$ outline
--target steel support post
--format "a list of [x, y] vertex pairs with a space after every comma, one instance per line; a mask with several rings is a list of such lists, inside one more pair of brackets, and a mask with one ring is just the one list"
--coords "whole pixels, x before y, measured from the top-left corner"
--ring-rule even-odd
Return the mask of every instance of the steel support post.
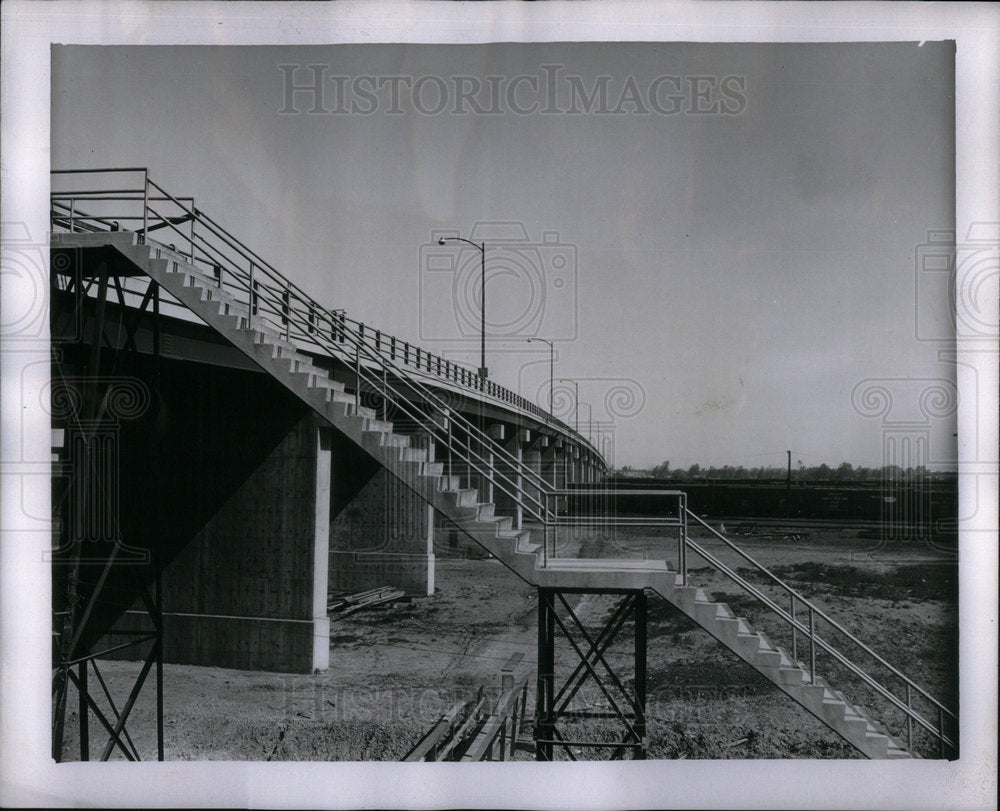
[[[538, 667], [536, 701], [535, 744], [536, 760], [553, 760], [560, 751], [574, 761], [578, 754], [610, 751], [610, 759], [620, 759], [630, 751], [633, 759], [646, 759], [647, 605], [647, 597], [642, 589], [574, 589], [538, 588]], [[566, 595], [582, 593], [617, 596], [621, 599], [610, 613], [596, 636], [581, 623], [567, 599]], [[629, 680], [619, 676], [606, 653], [620, 636], [628, 619], [633, 621], [633, 656], [634, 674], [632, 691], [625, 688]], [[557, 627], [579, 660], [558, 690], [555, 669], [555, 640]], [[586, 719], [600, 719], [605, 730], [609, 719], [619, 719], [624, 734], [616, 740], [586, 738]], [[577, 708], [572, 704], [587, 681], [597, 687], [607, 708], [593, 710], [593, 697], [577, 699]], [[562, 720], [568, 720], [577, 734], [567, 734], [570, 730], [559, 725]], [[561, 604], [564, 610], [561, 617], [556, 608]]]
[[633, 725], [640, 740], [640, 746], [633, 751], [633, 759], [646, 759], [646, 691], [647, 669], [647, 596], [645, 591], [637, 591], [633, 597], [634, 603], [634, 632], [635, 636], [634, 667], [634, 696], [635, 720]]
[[550, 762], [553, 758], [553, 746], [552, 742], [554, 723], [553, 713], [554, 657], [554, 589], [538, 588], [538, 671], [537, 676], [535, 733], [536, 747], [536, 760]]
[[88, 691], [87, 680], [89, 663], [85, 660], [78, 664], [79, 722], [80, 754], [81, 761], [89, 761], [89, 706], [87, 700]]

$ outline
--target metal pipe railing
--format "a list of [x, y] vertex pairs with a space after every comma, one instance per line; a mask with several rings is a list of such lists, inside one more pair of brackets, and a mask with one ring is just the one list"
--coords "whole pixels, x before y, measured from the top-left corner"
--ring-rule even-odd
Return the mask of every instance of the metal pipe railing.
[[[149, 228], [149, 214], [154, 215], [163, 227], [170, 228], [180, 239], [195, 242], [187, 257], [195, 262], [198, 242], [204, 251], [217, 260], [227, 258], [232, 264], [239, 264], [230, 257], [225, 257], [217, 247], [210, 245], [206, 236], [200, 233], [185, 234], [158, 211], [149, 207], [152, 200], [169, 202], [192, 216], [192, 222], [200, 220], [209, 228], [210, 232], [226, 246], [280, 284], [309, 306], [325, 311], [297, 286], [282, 276], [268, 263], [232, 235], [209, 216], [194, 206], [192, 198], [175, 197], [150, 178], [147, 171], [130, 169], [125, 171], [144, 171], [144, 179], [142, 191], [143, 236]], [[481, 381], [468, 370], [448, 376], [448, 365], [452, 363], [436, 357], [436, 367], [446, 371], [436, 376], [442, 379], [462, 380], [460, 385], [477, 392], [486, 394], [502, 402], [515, 405], [563, 431], [572, 433], [571, 429], [549, 415], [536, 405], [490, 381]], [[53, 197], [86, 196], [90, 199], [122, 199], [103, 190], [81, 190], [72, 192], [54, 193]], [[427, 353], [426, 373], [434, 377], [430, 354]], [[139, 189], [124, 189], [131, 195], [138, 195]], [[591, 444], [581, 436], [576, 439], [583, 444]], [[74, 170], [56, 170], [61, 174], [70, 174]], [[149, 188], [155, 189], [159, 194], [150, 194]], [[191, 206], [183, 205], [185, 201], [191, 201]], [[138, 200], [135, 196], [123, 199]], [[97, 173], [89, 169], [83, 172]]]
[[[954, 742], [944, 733], [944, 720], [946, 715], [957, 721], [957, 716], [905, 674], [892, 665], [825, 612], [775, 575], [695, 514], [689, 511], [689, 516], [756, 569], [786, 591], [792, 601], [788, 612], [705, 549], [690, 539], [686, 543], [700, 556], [763, 603], [776, 615], [790, 625], [793, 633], [793, 644], [797, 647], [797, 634], [804, 633], [810, 644], [810, 682], [815, 683], [817, 646], [831, 656], [880, 695], [902, 711], [908, 719], [908, 729], [914, 720], [944, 745], [955, 748]], [[888, 687], [866, 672], [843, 653], [816, 633], [815, 622], [818, 616], [906, 685], [906, 699], [901, 699]], [[936, 727], [912, 708], [911, 690], [915, 690], [937, 710], [940, 724]], [[808, 621], [805, 625], [795, 615], [795, 599], [808, 609]], [[797, 662], [797, 650], [792, 653]]]
[[[209, 217], [193, 206], [185, 206], [184, 201], [190, 199], [174, 197], [152, 180], [144, 184], [143, 216], [145, 229], [149, 227], [148, 217], [152, 213], [162, 225], [174, 231], [181, 240], [189, 238], [187, 234], [182, 233], [170, 219], [148, 205], [150, 199], [162, 200], [171, 202], [180, 210], [190, 213], [193, 218], [203, 220], [207, 225], [210, 232], [215, 236], [227, 247], [243, 258], [248, 260], [247, 264], [253, 263], [253, 268], [259, 268], [285, 289], [287, 295], [294, 292], [298, 298], [306, 302], [310, 312], [319, 308], [327, 319], [326, 311], [310, 299], [295, 285], [283, 277], [255, 253], [247, 248]], [[238, 281], [240, 276], [237, 262], [230, 256], [226, 256], [217, 246], [211, 245], [203, 234], [199, 233], [194, 239], [201, 239], [203, 252], [208, 254], [208, 259], [224, 264], [236, 264], [237, 268], [234, 274]], [[537, 414], [541, 409], [511, 393], [493, 386], [490, 390], [506, 402], [514, 402], [523, 409]], [[292, 338], [287, 316], [287, 306], [283, 306], [278, 324], [285, 327], [286, 338]], [[248, 309], [254, 309], [257, 302], [256, 295], [253, 291], [255, 285], [247, 284]], [[470, 388], [481, 389], [473, 385], [474, 381], [471, 374], [463, 374], [462, 378]], [[152, 196], [147, 192], [150, 186], [161, 194]], [[98, 193], [78, 192], [77, 194], [96, 194]], [[431, 365], [428, 358], [427, 366], [429, 370]], [[307, 330], [311, 334], [314, 330]]]

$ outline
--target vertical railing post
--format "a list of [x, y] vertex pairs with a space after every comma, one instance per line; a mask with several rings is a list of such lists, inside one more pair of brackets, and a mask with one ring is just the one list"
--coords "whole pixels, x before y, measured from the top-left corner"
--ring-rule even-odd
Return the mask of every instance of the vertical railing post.
[[74, 222], [75, 216], [75, 197], [70, 199], [70, 219], [69, 217], [70, 225], [70, 232], [73, 233], [75, 232], [75, 226]]
[[944, 708], [939, 706], [938, 711], [938, 727], [939, 749], [939, 753], [941, 760], [946, 757], [945, 737], [944, 728]]
[[792, 620], [792, 642], [793, 662], [798, 663], [797, 638], [797, 629], [795, 624], [796, 620], [796, 610], [795, 595], [790, 592], [790, 612]]
[[385, 364], [381, 363], [382, 379], [382, 421], [388, 421], [388, 400], [387, 377], [387, 372]]
[[911, 686], [908, 682], [906, 685], [906, 705], [908, 710], [906, 719], [907, 729], [907, 749], [911, 751], [912, 755], [912, 717], [909, 711], [912, 709], [911, 700]]
[[355, 343], [355, 414], [360, 415], [360, 390], [361, 386], [360, 373], [360, 341]]
[[679, 498], [681, 525], [679, 543], [679, 558], [678, 563], [683, 585], [688, 585], [687, 560], [687, 523], [688, 511], [686, 503], [686, 493], [681, 492]]
[[252, 326], [252, 319], [256, 314], [255, 287], [255, 270], [254, 263], [250, 260], [249, 267], [248, 302], [248, 320], [247, 324], [248, 328]]
[[816, 679], [816, 666], [815, 668], [816, 658], [815, 631], [815, 615], [812, 605], [809, 605], [809, 626], [810, 648], [810, 683], [815, 685]]
[[489, 475], [487, 478], [487, 502], [494, 503], [494, 482], [496, 475], [494, 454], [491, 449], [487, 455], [487, 470], [489, 471]]
[[449, 489], [451, 489], [453, 475], [453, 467], [452, 428], [450, 414], [447, 408], [443, 411], [447, 432], [447, 454], [449, 485]]
[[148, 168], [143, 170], [144, 174], [143, 205], [143, 223], [142, 244], [147, 244], [148, 224], [149, 181], [148, 176]]
[[550, 521], [548, 515], [548, 493], [539, 492], [543, 499], [542, 510], [542, 514], [541, 518], [543, 523], [543, 560], [542, 567], [546, 569], [548, 560], [549, 531], [550, 525]]
[[191, 264], [195, 265], [195, 225], [196, 221], [194, 200], [192, 198], [191, 206], [190, 247], [191, 245], [190, 258]]
[[286, 341], [290, 340], [290, 290], [286, 283], [286, 287], [282, 293], [282, 316], [285, 329], [285, 339]]

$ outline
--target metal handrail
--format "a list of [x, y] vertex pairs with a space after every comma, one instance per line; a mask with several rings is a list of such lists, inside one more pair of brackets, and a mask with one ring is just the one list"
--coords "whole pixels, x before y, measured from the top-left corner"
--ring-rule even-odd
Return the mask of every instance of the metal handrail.
[[[930, 732], [942, 743], [955, 750], [955, 743], [944, 733], [943, 715], [957, 721], [957, 715], [905, 674], [885, 659], [824, 611], [782, 580], [694, 513], [687, 509], [687, 515], [778, 586], [808, 609], [810, 617], [809, 624], [803, 623], [701, 546], [689, 538], [684, 542], [700, 556], [763, 603], [796, 631], [805, 634], [811, 645], [819, 646], [900, 710], [911, 719]], [[904, 683], [907, 688], [907, 700], [901, 698], [815, 632], [814, 619], [817, 615]], [[939, 723], [937, 728], [908, 704], [914, 689], [939, 711]], [[815, 649], [812, 650], [811, 676], [815, 680]]]
[[[492, 444], [493, 440], [447, 406], [433, 391], [411, 379], [404, 370], [384, 357], [376, 356], [364, 340], [365, 324], [340, 317], [336, 326], [344, 343], [355, 350], [354, 365], [359, 387], [362, 379], [392, 402], [425, 430], [441, 439], [445, 438], [438, 423], [432, 419], [428, 422], [425, 413], [402, 392], [391, 385], [385, 375], [380, 379], [372, 376], [368, 365], [359, 363], [362, 350], [372, 365], [385, 371], [387, 365], [392, 367], [397, 380], [418, 390], [421, 395], [438, 406], [449, 422], [456, 421], [479, 442]], [[314, 307], [309, 311], [313, 316], [320, 315], [330, 329], [320, 331], [317, 323], [302, 317], [300, 309], [293, 306], [289, 288], [281, 289], [260, 285], [255, 288], [255, 301], [248, 305], [248, 312], [256, 304], [258, 315], [261, 304], [273, 305], [270, 311], [280, 319], [281, 324], [273, 323], [275, 327], [284, 326], [286, 340], [295, 339], [313, 344], [332, 356], [339, 356], [343, 362], [350, 362], [351, 358], [339, 341], [334, 341], [329, 337], [334, 326], [329, 314]], [[539, 514], [536, 509], [523, 503], [524, 493], [519, 489], [513, 489], [514, 481], [504, 476], [505, 482], [498, 482], [492, 464], [474, 451], [470, 440], [466, 445], [466, 461], [480, 474], [499, 486], [532, 514]], [[250, 283], [244, 284], [242, 274], [229, 270], [236, 283], [235, 288], [250, 291]], [[532, 486], [542, 488], [547, 484], [539, 476]], [[514, 460], [502, 447], [496, 446], [493, 450]], [[260, 290], [282, 294], [278, 296], [260, 296]], [[529, 468], [525, 468], [521, 475], [538, 476]], [[455, 437], [449, 434], [448, 439], [451, 448], [455, 447]], [[275, 281], [284, 280], [274, 270]], [[537, 507], [543, 506], [537, 499], [532, 499]], [[298, 328], [293, 335], [291, 328], [293, 324]]]
[[[51, 174], [107, 174], [117, 172], [144, 173], [144, 189], [130, 188], [103, 190], [78, 190], [52, 193], [53, 200], [77, 198], [93, 200], [143, 202], [143, 216], [116, 215], [118, 220], [144, 221], [142, 236], [149, 230], [145, 224], [147, 211], [176, 233], [182, 239], [189, 241], [192, 249], [189, 258], [195, 262], [198, 246], [205, 253], [212, 251], [219, 256], [217, 248], [208, 244], [203, 234], [186, 235], [155, 210], [149, 209], [148, 203], [156, 201], [171, 202], [209, 228], [223, 243], [272, 279], [316, 314], [327, 315], [329, 311], [213, 219], [194, 205], [194, 199], [189, 197], [175, 197], [148, 176], [148, 170], [144, 168], [105, 169], [53, 170]], [[464, 380], [470, 381], [464, 387], [484, 396], [515, 406], [563, 432], [576, 435], [576, 441], [589, 447], [597, 460], [605, 463], [599, 450], [587, 439], [525, 398], [466, 368], [428, 352], [387, 333], [376, 331], [386, 341], [396, 345], [406, 344], [420, 350], [439, 369], [444, 368], [446, 373], [429, 376], [446, 379], [462, 388]], [[101, 217], [89, 217], [93, 221], [107, 222], [112, 217], [105, 215]], [[149, 195], [149, 187], [156, 189], [163, 196]], [[190, 201], [191, 207], [184, 206], [182, 201]], [[79, 212], [80, 219], [88, 218], [83, 212]]]
[[[391, 369], [397, 381], [417, 392], [425, 402], [435, 405], [449, 426], [448, 444], [453, 451], [455, 442], [450, 423], [458, 423], [467, 434], [465, 462], [479, 474], [513, 498], [518, 505], [543, 521], [546, 517], [542, 501], [526, 492], [521, 478], [541, 494], [551, 485], [441, 400], [433, 391], [412, 379], [412, 372], [391, 362], [396, 346], [406, 347], [405, 363], [411, 344], [367, 327], [370, 338], [366, 339], [366, 324], [329, 312], [194, 205], [193, 198], [177, 198], [144, 174], [144, 189], [115, 189], [113, 195], [92, 191], [53, 193], [54, 206], [61, 199], [129, 200], [143, 203], [143, 216], [117, 216], [121, 220], [143, 220], [142, 241], [148, 241], [150, 214], [157, 227], [166, 227], [191, 246], [186, 260], [215, 265], [219, 287], [245, 291], [249, 322], [256, 317], [284, 330], [286, 340], [304, 341], [349, 364], [350, 359], [342, 343], [354, 349], [356, 370], [360, 379], [372, 386], [394, 404], [431, 434], [443, 439], [439, 426], [397, 388], [389, 384], [387, 372]], [[443, 367], [445, 378], [461, 389], [467, 380], [478, 393], [489, 395], [535, 414], [569, 432], [569, 428], [543, 414], [537, 406], [451, 362], [415, 347], [417, 364], [422, 353], [426, 363], [421, 375]], [[181, 231], [174, 220], [148, 204], [152, 201], [168, 201], [189, 215], [192, 226], [190, 235]], [[496, 470], [495, 460], [475, 452], [472, 440], [517, 472], [514, 479]], [[381, 382], [359, 363], [362, 354], [368, 362], [383, 372]], [[211, 244], [203, 232], [194, 233], [196, 220], [225, 246]], [[78, 219], [109, 224], [110, 215], [99, 217], [78, 212]], [[249, 272], [223, 250], [227, 247], [249, 264]], [[255, 269], [275, 283], [273, 287], [254, 277]], [[70, 230], [75, 227], [71, 205]], [[327, 336], [337, 334], [339, 341], [329, 340]], [[64, 225], [66, 216], [53, 219]], [[232, 281], [221, 279], [224, 270]], [[57, 173], [69, 173], [73, 170], [57, 170]], [[151, 195], [150, 188], [160, 193]]]
[[[546, 495], [547, 500], [576, 496], [588, 497], [653, 496], [678, 498], [678, 513], [655, 517], [614, 515], [614, 526], [666, 527], [678, 529], [678, 569], [682, 584], [687, 585], [688, 550], [696, 554], [753, 597], [792, 629], [793, 637], [793, 659], [798, 666], [797, 635], [801, 633], [809, 648], [809, 676], [812, 683], [816, 683], [817, 673], [816, 660], [817, 652], [825, 653], [905, 715], [908, 748], [912, 748], [912, 728], [914, 723], [931, 734], [942, 746], [957, 750], [956, 744], [945, 730], [945, 720], [957, 721], [956, 714], [828, 614], [687, 508], [685, 492], [653, 489], [575, 488], [549, 491]], [[792, 599], [789, 611], [706, 548], [688, 537], [687, 528], [690, 520], [697, 523], [781, 589]], [[840, 633], [905, 685], [905, 698], [870, 673], [831, 641], [817, 632], [817, 619], [826, 622], [834, 632]], [[542, 567], [549, 565], [550, 549], [558, 547], [558, 539], [549, 535], [552, 528], [585, 526], [594, 522], [594, 516], [558, 515], [552, 509], [553, 519], [543, 522]], [[937, 712], [937, 724], [912, 706], [914, 692], [925, 698]], [[807, 610], [809, 617], [796, 617], [796, 608]]]

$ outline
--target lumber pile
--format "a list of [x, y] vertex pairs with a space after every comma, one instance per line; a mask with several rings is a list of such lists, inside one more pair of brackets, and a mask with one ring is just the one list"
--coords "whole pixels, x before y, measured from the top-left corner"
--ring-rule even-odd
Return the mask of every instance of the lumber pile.
[[353, 594], [332, 596], [328, 597], [327, 610], [329, 615], [343, 616], [364, 608], [397, 600], [404, 596], [404, 592], [397, 588], [389, 586], [383, 586], [377, 588]]

